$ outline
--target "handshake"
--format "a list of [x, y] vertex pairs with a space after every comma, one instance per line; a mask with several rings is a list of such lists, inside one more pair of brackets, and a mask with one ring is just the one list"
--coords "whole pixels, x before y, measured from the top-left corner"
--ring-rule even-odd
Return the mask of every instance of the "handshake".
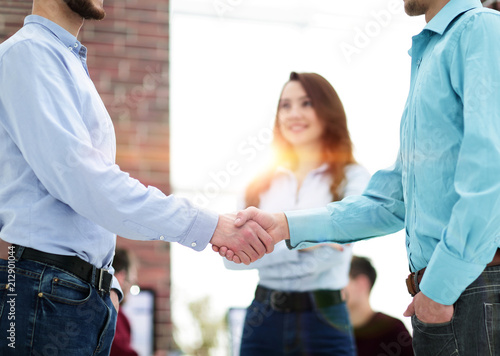
[[235, 214], [226, 214], [220, 216], [216, 229], [211, 239], [212, 249], [230, 261], [237, 263], [243, 263], [247, 265], [253, 262], [274, 250], [274, 245], [280, 241], [285, 239], [289, 239], [289, 232], [287, 220], [284, 213], [266, 213], [254, 207], [250, 207]]

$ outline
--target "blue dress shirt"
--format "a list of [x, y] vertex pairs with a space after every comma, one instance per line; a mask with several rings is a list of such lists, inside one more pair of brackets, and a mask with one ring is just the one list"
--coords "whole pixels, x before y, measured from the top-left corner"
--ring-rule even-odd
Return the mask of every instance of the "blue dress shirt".
[[99, 267], [110, 267], [115, 248], [116, 234], [135, 240], [161, 240], [179, 243], [201, 251], [209, 242], [217, 224], [217, 214], [200, 210], [186, 200], [165, 195], [154, 187], [146, 187], [119, 169], [115, 162], [115, 142], [114, 129], [109, 115], [88, 73], [86, 62], [86, 48], [71, 34], [56, 24], [42, 17], [31, 15], [26, 18], [24, 27], [0, 46], [0, 239], [51, 253], [77, 256]]
[[392, 168], [375, 173], [361, 197], [349, 197], [342, 201], [314, 211], [287, 212], [291, 238], [290, 245], [301, 249], [313, 243], [328, 241], [349, 242], [389, 234], [405, 228], [409, 268], [413, 271], [428, 267], [420, 285], [421, 290], [434, 301], [449, 305], [454, 303], [466, 287], [476, 279], [492, 259], [500, 243], [500, 12], [482, 8], [479, 0], [451, 0], [426, 26], [420, 34], [414, 37], [410, 53], [412, 61], [410, 93], [403, 113], [400, 132], [400, 149], [396, 163]]

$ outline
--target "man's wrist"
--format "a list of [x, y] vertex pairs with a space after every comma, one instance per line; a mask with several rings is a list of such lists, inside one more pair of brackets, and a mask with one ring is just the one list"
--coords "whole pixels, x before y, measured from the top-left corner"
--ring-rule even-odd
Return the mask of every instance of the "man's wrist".
[[284, 213], [277, 213], [275, 214], [276, 228], [276, 232], [271, 234], [275, 244], [281, 241], [282, 240], [289, 240], [290, 238], [290, 234], [289, 230], [288, 223], [286, 216]]

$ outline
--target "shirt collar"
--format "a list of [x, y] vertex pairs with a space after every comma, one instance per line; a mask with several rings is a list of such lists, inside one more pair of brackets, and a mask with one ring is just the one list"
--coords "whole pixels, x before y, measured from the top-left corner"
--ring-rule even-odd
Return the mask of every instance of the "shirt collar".
[[60, 26], [53, 22], [43, 17], [36, 15], [30, 15], [25, 18], [24, 25], [33, 24], [38, 24], [46, 28], [66, 46], [70, 50], [76, 55], [82, 58], [82, 59], [86, 59], [87, 50], [77, 39], [77, 38]]
[[468, 10], [479, 7], [482, 7], [480, 0], [450, 0], [429, 22], [425, 27], [424, 30], [429, 30], [442, 35], [451, 22], [459, 15]]

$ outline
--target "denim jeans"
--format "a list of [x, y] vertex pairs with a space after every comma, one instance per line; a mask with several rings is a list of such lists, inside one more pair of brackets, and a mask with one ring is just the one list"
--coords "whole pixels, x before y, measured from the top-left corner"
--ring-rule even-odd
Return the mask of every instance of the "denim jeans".
[[477, 280], [472, 283], [462, 294], [454, 305], [454, 315], [450, 322], [439, 324], [427, 324], [420, 321], [414, 316], [412, 317], [413, 333], [413, 347], [416, 356], [500, 356], [500, 266], [493, 267], [487, 267]]
[[111, 344], [113, 339], [116, 320], [116, 312], [107, 293], [102, 295], [87, 283], [60, 269], [44, 264], [27, 260], [15, 261], [0, 260], [0, 355], [40, 356], [109, 355]]
[[269, 304], [261, 303], [254, 300], [247, 311], [242, 336], [240, 356], [301, 356], [310, 355], [319, 356], [323, 355], [334, 356], [355, 355], [355, 346], [347, 309], [344, 303], [339, 304], [325, 308], [317, 308], [311, 311], [303, 312], [281, 312], [273, 310]]

